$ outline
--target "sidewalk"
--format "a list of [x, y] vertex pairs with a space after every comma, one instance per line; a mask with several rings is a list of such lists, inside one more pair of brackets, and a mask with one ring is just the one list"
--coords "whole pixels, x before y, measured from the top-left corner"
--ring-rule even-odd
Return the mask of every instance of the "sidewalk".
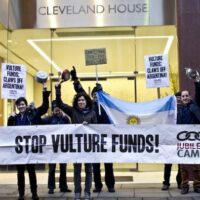
[[[194, 193], [192, 190], [192, 184], [190, 188], [190, 192], [186, 195], [181, 195], [179, 190], [176, 187], [175, 178], [176, 172], [172, 172], [172, 181], [171, 185], [170, 190], [166, 191], [161, 191], [163, 172], [131, 172], [131, 176], [133, 176], [132, 181], [127, 181], [117, 182], [115, 187], [116, 191], [115, 193], [108, 193], [105, 184], [102, 192], [98, 194], [92, 192], [92, 198], [98, 200], [127, 200], [131, 199], [136, 200], [200, 200], [200, 194]], [[18, 194], [16, 182], [16, 173], [1, 173], [0, 180], [0, 200], [12, 200], [17, 199]], [[48, 175], [47, 172], [37, 172], [38, 184], [38, 195], [40, 196], [40, 200], [54, 200], [52, 199], [62, 200], [66, 199], [73, 200], [73, 193], [60, 193], [58, 187], [53, 195], [48, 194], [47, 184], [47, 179]], [[26, 199], [30, 200], [31, 195], [29, 187], [27, 173], [26, 174]], [[68, 180], [68, 187], [73, 190], [73, 182]], [[120, 172], [120, 175], [127, 176], [126, 172]], [[68, 177], [72, 177], [73, 173], [68, 173]], [[117, 172], [114, 176], [120, 176]], [[127, 174], [130, 176], [130, 172]], [[82, 185], [84, 189], [84, 184], [82, 184]], [[58, 175], [56, 173], [56, 178]]]

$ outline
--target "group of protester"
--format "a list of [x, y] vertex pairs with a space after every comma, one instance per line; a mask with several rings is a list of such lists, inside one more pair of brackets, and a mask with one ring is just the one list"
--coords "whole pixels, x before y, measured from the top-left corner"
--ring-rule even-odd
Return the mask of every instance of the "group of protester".
[[[72, 106], [64, 103], [61, 98], [61, 83], [56, 84], [55, 88], [56, 92], [56, 99], [52, 103], [52, 115], [47, 117], [41, 118], [48, 111], [49, 105], [49, 99], [50, 91], [48, 91], [43, 83], [43, 98], [42, 105], [37, 108], [30, 108], [28, 105], [27, 100], [23, 97], [18, 98], [15, 103], [19, 113], [17, 114], [13, 113], [8, 120], [8, 126], [38, 125], [47, 124], [109, 124], [110, 122], [106, 113], [102, 107], [98, 105], [97, 100], [96, 92], [103, 89], [100, 84], [96, 84], [91, 93], [92, 101], [87, 93], [86, 93], [78, 79], [75, 67], [70, 72], [76, 94], [74, 97]], [[177, 124], [200, 124], [200, 83], [195, 81], [195, 101], [192, 101], [190, 97], [189, 91], [185, 90], [177, 94], [178, 109]], [[200, 165], [191, 165], [179, 164], [178, 169], [177, 180], [178, 188], [181, 189], [181, 194], [187, 194], [189, 191], [189, 168], [192, 168], [194, 183], [194, 191], [200, 194]], [[29, 174], [31, 193], [32, 191], [32, 200], [38, 200], [39, 198], [37, 192], [37, 182], [34, 164], [26, 164], [22, 165], [17, 165], [17, 175], [19, 196], [18, 200], [25, 200], [25, 183], [24, 172], [26, 167]], [[94, 192], [101, 192], [103, 186], [101, 178], [100, 163], [85, 163], [85, 178], [84, 199], [87, 200], [91, 199], [92, 171], [93, 171], [95, 187]], [[74, 200], [80, 200], [82, 191], [81, 184], [81, 173], [82, 163], [74, 163]], [[113, 163], [105, 163], [105, 182], [109, 192], [115, 192], [114, 186], [115, 184], [115, 179], [113, 171]], [[66, 174], [67, 163], [60, 163], [60, 173], [59, 184], [60, 192], [71, 192], [67, 185]], [[49, 164], [49, 171], [48, 182], [49, 194], [54, 194], [55, 185], [55, 174], [56, 164]], [[162, 190], [168, 190], [170, 186], [170, 176], [172, 164], [165, 164], [164, 177]]]
[[[77, 93], [74, 97], [72, 106], [66, 104], [62, 102], [61, 95], [61, 83], [56, 84], [55, 88], [56, 90], [56, 99], [52, 103], [52, 115], [47, 117], [42, 118], [41, 116], [48, 112], [49, 104], [49, 99], [50, 91], [48, 91], [43, 83], [43, 101], [41, 106], [37, 108], [28, 106], [27, 100], [23, 97], [18, 98], [15, 103], [16, 106], [19, 112], [18, 114], [14, 113], [9, 117], [8, 122], [8, 126], [38, 125], [49, 124], [70, 124], [68, 123], [77, 124], [110, 124], [109, 119], [102, 106], [99, 113], [99, 107], [96, 101], [97, 100], [96, 93], [97, 90], [102, 90], [101, 85], [97, 84], [93, 89], [91, 95], [93, 97], [93, 101], [89, 96], [82, 87], [78, 79], [75, 67], [70, 73], [73, 81], [75, 90]], [[25, 190], [25, 183], [24, 172], [26, 167], [29, 174], [30, 186], [32, 194], [32, 200], [39, 200], [37, 192], [37, 182], [36, 177], [35, 168], [34, 164], [28, 164], [24, 165], [17, 165], [17, 175], [19, 196], [18, 200], [24, 200]], [[103, 186], [101, 176], [100, 163], [85, 163], [85, 178], [84, 199], [87, 200], [91, 199], [92, 175], [92, 169], [93, 171], [95, 187], [94, 192], [101, 192]], [[74, 200], [80, 200], [82, 191], [81, 184], [81, 173], [82, 163], [74, 163]], [[105, 163], [105, 182], [109, 192], [115, 192], [114, 186], [115, 184], [115, 180], [113, 170], [113, 163]], [[67, 164], [63, 163], [60, 163], [60, 173], [59, 184], [60, 192], [71, 192], [67, 185], [66, 174], [66, 170]], [[56, 186], [55, 181], [55, 174], [56, 164], [49, 164], [49, 171], [48, 182], [49, 194], [53, 194]], [[66, 115], [62, 114], [65, 113]]]
[[[191, 99], [190, 92], [186, 90], [184, 90], [175, 94], [177, 101], [177, 124], [200, 124], [200, 84], [199, 80], [198, 80], [194, 82], [195, 86], [195, 97], [194, 101]], [[194, 192], [199, 193], [200, 193], [200, 164], [179, 164], [178, 167], [178, 172], [176, 177], [177, 185], [178, 188], [181, 189], [181, 194], [187, 194], [189, 191], [189, 180], [193, 180], [193, 186]], [[170, 179], [172, 164], [165, 164], [164, 171], [164, 178], [162, 190], [168, 190], [170, 186]]]

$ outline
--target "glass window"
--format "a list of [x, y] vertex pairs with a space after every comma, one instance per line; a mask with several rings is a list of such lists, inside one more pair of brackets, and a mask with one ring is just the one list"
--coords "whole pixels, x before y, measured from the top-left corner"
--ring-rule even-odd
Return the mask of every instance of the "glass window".
[[[53, 30], [47, 29], [37, 29], [15, 30], [9, 33], [5, 30], [0, 30], [5, 34], [0, 39], [2, 51], [0, 56], [13, 63], [18, 63], [25, 64], [27, 68], [27, 99], [34, 100], [38, 105], [41, 101], [41, 97], [37, 92], [41, 90], [41, 86], [34, 81], [34, 76], [39, 69], [50, 73], [52, 78], [49, 82], [49, 87], [53, 88], [55, 79], [58, 75], [58, 71], [66, 69], [71, 70], [73, 65], [76, 67], [78, 75], [85, 89], [89, 92], [95, 86], [96, 66], [86, 66], [85, 61], [85, 49], [106, 48], [107, 64], [97, 65], [99, 81], [102, 85], [104, 90], [111, 95], [124, 100], [141, 102], [154, 99], [158, 97], [157, 93], [157, 89], [147, 89], [145, 79], [144, 55], [160, 54], [164, 53], [169, 55], [169, 62], [171, 82], [169, 88], [161, 88], [160, 92], [162, 97], [174, 93], [178, 88], [177, 76], [178, 70], [177, 50], [176, 27], [172, 26], [160, 26], [148, 27], [121, 27], [99, 28], [60, 29]], [[73, 90], [73, 84], [69, 81], [63, 84], [63, 100], [70, 103], [75, 93]], [[52, 99], [55, 98], [54, 93]]]

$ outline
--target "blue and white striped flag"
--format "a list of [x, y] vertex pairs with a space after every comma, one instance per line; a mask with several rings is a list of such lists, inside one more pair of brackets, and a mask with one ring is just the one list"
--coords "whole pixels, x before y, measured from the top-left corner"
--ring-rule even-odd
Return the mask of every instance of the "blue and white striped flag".
[[177, 111], [176, 106], [176, 99], [174, 95], [173, 96], [169, 96], [159, 99], [142, 103], [133, 103], [117, 99], [107, 94], [102, 91], [97, 92], [98, 100], [101, 105], [105, 110], [110, 119], [111, 123], [116, 124], [157, 124], [155, 125], [162, 124], [176, 124]]

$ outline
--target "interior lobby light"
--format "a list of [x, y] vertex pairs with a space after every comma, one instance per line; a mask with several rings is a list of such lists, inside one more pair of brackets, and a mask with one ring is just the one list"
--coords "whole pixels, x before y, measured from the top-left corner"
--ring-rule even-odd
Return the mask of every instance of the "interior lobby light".
[[58, 71], [62, 71], [54, 61], [52, 60], [51, 59], [48, 55], [47, 57], [47, 54], [37, 45], [36, 44], [34, 41], [28, 40], [26, 41], [41, 55], [50, 65], [51, 63], [53, 67]]
[[165, 47], [163, 54], [168, 54], [169, 51], [171, 47], [174, 37], [175, 36], [169, 36], [166, 44]]
[[28, 39], [27, 41], [31, 46], [34, 49], [50, 64], [58, 71], [62, 71], [57, 64], [53, 61], [51, 61], [50, 57], [35, 43], [46, 42], [50, 42], [51, 40], [55, 42], [72, 41], [76, 41], [95, 40], [122, 40], [131, 39], [135, 40], [144, 39], [167, 39], [167, 41], [164, 49], [162, 53], [164, 54], [168, 54], [174, 38], [175, 37], [171, 35], [165, 36], [140, 36], [128, 35], [125, 35], [121, 36], [89, 36], [71, 37], [59, 38], [55, 38], [49, 39], [51, 38], [37, 39]]

